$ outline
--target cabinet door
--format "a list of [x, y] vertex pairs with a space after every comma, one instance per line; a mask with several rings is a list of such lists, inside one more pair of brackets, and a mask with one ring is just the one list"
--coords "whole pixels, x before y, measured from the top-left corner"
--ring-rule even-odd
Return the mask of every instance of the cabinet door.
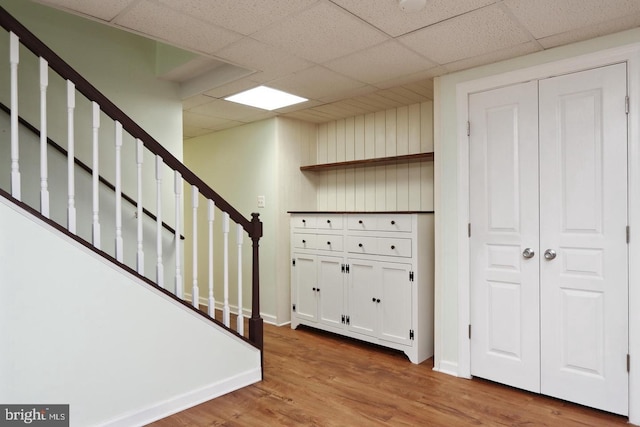
[[318, 302], [319, 322], [331, 326], [342, 328], [342, 317], [345, 313], [344, 306], [344, 275], [341, 268], [344, 264], [343, 258], [335, 257], [320, 256], [317, 258], [318, 272], [316, 290], [317, 297]]
[[380, 301], [378, 304], [379, 328], [379, 337], [385, 340], [407, 345], [412, 345], [410, 334], [412, 327], [412, 315], [413, 283], [410, 279], [411, 265], [407, 264], [385, 263], [380, 263], [378, 279], [380, 286], [378, 294]]
[[379, 277], [377, 263], [372, 261], [350, 259], [348, 262], [349, 267], [348, 282], [348, 307], [349, 325], [348, 327], [351, 331], [371, 336], [376, 336], [377, 332], [377, 299], [381, 298], [378, 292], [378, 287]]
[[317, 283], [317, 259], [315, 255], [299, 254], [294, 254], [295, 266], [292, 267], [293, 304], [295, 304], [295, 316], [302, 320], [317, 321], [317, 299], [316, 295]]

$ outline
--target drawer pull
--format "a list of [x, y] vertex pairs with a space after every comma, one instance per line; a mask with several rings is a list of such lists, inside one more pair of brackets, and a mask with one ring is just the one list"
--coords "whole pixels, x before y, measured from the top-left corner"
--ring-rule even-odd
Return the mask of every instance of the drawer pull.
[[391, 225], [395, 225], [395, 221], [393, 219], [391, 222]]
[[362, 245], [364, 244], [360, 243], [357, 245], [361, 248], [364, 246]]
[[327, 220], [327, 223], [330, 224], [331, 222], [331, 220]]
[[391, 245], [391, 250], [395, 250], [395, 245]]
[[306, 220], [304, 219], [302, 219], [302, 223], [306, 223]]
[[327, 245], [331, 245], [331, 242], [329, 241], [327, 241]]
[[303, 239], [302, 242], [304, 244], [306, 244], [306, 240]]
[[359, 224], [363, 224], [363, 221], [361, 220], [358, 221]]

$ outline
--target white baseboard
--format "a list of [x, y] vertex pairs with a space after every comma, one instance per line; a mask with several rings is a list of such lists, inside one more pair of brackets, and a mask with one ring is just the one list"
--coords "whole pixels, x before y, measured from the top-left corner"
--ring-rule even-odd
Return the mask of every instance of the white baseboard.
[[261, 369], [257, 368], [238, 375], [214, 384], [209, 385], [197, 390], [182, 394], [168, 400], [105, 422], [103, 426], [124, 427], [135, 425], [145, 425], [223, 395], [255, 383], [261, 381], [262, 377]]
[[458, 377], [458, 364], [454, 362], [448, 361], [440, 361], [437, 368], [434, 366], [433, 370], [442, 373]]
[[[261, 312], [260, 315], [264, 322], [270, 324], [280, 326], [287, 324], [288, 322], [283, 323], [282, 325], [278, 324], [276, 316], [269, 314]], [[207, 297], [199, 297], [199, 304], [201, 305], [208, 306], [209, 302]], [[229, 305], [230, 313], [234, 314], [238, 314], [238, 307], [235, 305]], [[243, 312], [243, 316], [247, 318], [251, 318], [251, 310], [244, 307]], [[215, 309], [222, 311], [223, 309], [223, 303], [217, 300], [216, 299]], [[192, 300], [192, 294], [184, 292], [184, 299], [190, 301]]]

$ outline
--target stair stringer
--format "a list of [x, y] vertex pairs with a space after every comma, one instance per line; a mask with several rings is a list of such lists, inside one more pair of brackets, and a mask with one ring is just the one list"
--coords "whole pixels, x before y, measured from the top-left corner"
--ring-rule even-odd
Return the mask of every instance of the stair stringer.
[[121, 268], [4, 198], [0, 197], [0, 350], [0, 403], [70, 404], [71, 426], [106, 425], [142, 425], [261, 380], [261, 352], [241, 338], [230, 333], [134, 275]]

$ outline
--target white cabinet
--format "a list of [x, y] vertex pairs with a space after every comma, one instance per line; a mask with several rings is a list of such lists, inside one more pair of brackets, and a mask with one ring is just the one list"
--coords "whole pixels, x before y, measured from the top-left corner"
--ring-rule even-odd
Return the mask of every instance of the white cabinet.
[[292, 278], [292, 329], [302, 324], [403, 351], [413, 363], [420, 363], [433, 355], [433, 214], [423, 213], [382, 214], [372, 213], [293, 213], [291, 217]]

